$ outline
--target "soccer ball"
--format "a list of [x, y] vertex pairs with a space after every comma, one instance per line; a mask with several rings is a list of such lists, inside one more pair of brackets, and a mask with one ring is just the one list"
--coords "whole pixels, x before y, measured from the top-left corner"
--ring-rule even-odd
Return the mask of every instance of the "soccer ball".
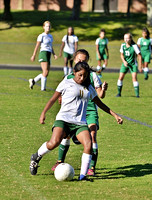
[[55, 170], [54, 173], [55, 178], [59, 181], [63, 181], [67, 180], [68, 181], [72, 180], [75, 174], [74, 169], [70, 164], [66, 163], [62, 163], [58, 165]]

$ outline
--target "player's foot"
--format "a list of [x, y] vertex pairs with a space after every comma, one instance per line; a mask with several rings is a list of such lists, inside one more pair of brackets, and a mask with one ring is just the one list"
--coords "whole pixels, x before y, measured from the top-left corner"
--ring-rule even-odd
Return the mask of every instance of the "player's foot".
[[93, 169], [88, 169], [87, 175], [91, 176], [95, 176], [95, 170]]
[[148, 80], [149, 76], [148, 75], [143, 79]]
[[58, 161], [57, 161], [53, 167], [50, 169], [53, 171], [55, 171], [56, 167], [60, 164], [63, 163]]
[[135, 97], [140, 98], [140, 96], [138, 95]]
[[121, 94], [117, 94], [116, 97], [121, 97]]
[[44, 90], [40, 90], [42, 91], [46, 91], [46, 89], [42, 89]]
[[29, 88], [32, 89], [33, 89], [34, 83], [35, 85], [34, 79], [29, 79]]
[[86, 176], [81, 174], [78, 179], [80, 181], [87, 180]]
[[38, 164], [42, 157], [37, 155], [39, 154], [37, 153], [36, 153], [31, 156], [30, 168], [29, 166], [31, 175], [36, 175], [37, 174], [37, 170], [39, 166], [38, 165]]

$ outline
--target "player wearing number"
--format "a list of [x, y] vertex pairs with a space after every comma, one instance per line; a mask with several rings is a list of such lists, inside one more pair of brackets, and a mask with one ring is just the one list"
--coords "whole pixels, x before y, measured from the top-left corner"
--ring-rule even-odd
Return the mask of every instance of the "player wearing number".
[[36, 56], [36, 54], [40, 46], [39, 61], [41, 63], [42, 73], [37, 76], [33, 79], [29, 79], [29, 87], [31, 90], [37, 81], [41, 80], [41, 91], [45, 91], [46, 89], [46, 87], [47, 77], [49, 73], [50, 65], [51, 54], [53, 54], [54, 58], [57, 59], [57, 55], [56, 57], [52, 44], [53, 42], [53, 38], [51, 34], [49, 33], [51, 28], [51, 25], [49, 21], [45, 21], [43, 24], [43, 26], [44, 32], [38, 36], [37, 41], [33, 54], [31, 58], [31, 61], [34, 61]]
[[[78, 38], [75, 34], [74, 36], [74, 29], [73, 27], [69, 27], [68, 30], [67, 35], [65, 35], [62, 39], [62, 45], [61, 45], [59, 57], [63, 56], [62, 55], [62, 51], [63, 52], [64, 60], [64, 69], [63, 67], [64, 72], [64, 76], [66, 76], [66, 75], [71, 73], [73, 69], [72, 70], [73, 64], [73, 56], [76, 51], [77, 51], [78, 43]], [[68, 65], [68, 61], [69, 63], [69, 68]]]
[[[123, 80], [125, 76], [126, 72], [127, 73], [129, 69], [130, 70], [132, 77], [133, 84], [135, 92], [136, 97], [139, 97], [139, 84], [137, 80], [137, 77], [138, 67], [140, 72], [142, 72], [141, 61], [141, 56], [140, 51], [138, 47], [135, 43], [132, 38], [132, 36], [130, 33], [126, 33], [124, 36], [124, 41], [126, 42], [122, 44], [120, 49], [121, 57], [121, 58], [123, 62], [121, 66], [121, 67], [118, 80], [117, 83], [118, 93], [116, 97], [121, 97], [121, 93], [123, 84]], [[138, 63], [139, 67], [138, 66], [137, 68], [136, 55], [138, 56]]]
[[[106, 32], [105, 33], [105, 29], [101, 29], [99, 34], [99, 38], [97, 38], [95, 43], [96, 45], [96, 58], [98, 62], [97, 68], [97, 72], [100, 79], [101, 77], [101, 71], [105, 69], [108, 63], [109, 54], [108, 47], [108, 40], [105, 36]], [[103, 64], [101, 68], [101, 65], [101, 61], [103, 61]]]
[[142, 65], [144, 73], [145, 80], [148, 80], [148, 76], [149, 70], [148, 65], [150, 62], [151, 57], [151, 53], [152, 39], [150, 38], [150, 34], [148, 29], [147, 28], [143, 28], [142, 33], [142, 37], [138, 39], [137, 44], [139, 47], [141, 52], [142, 58]]
[[98, 107], [114, 117], [118, 124], [122, 124], [123, 120], [114, 112], [104, 104], [100, 100], [97, 96], [96, 92], [90, 84], [90, 69], [87, 63], [80, 62], [75, 65], [74, 70], [74, 78], [68, 79], [64, 79], [58, 86], [54, 94], [50, 100], [49, 100], [41, 114], [40, 119], [40, 124], [44, 124], [46, 113], [53, 105], [62, 93], [62, 101], [61, 108], [56, 117], [56, 120], [53, 127], [53, 132], [50, 140], [42, 144], [36, 153], [31, 156], [30, 171], [32, 175], [37, 175], [38, 164], [39, 162], [45, 154], [51, 151], [55, 148], [61, 143], [62, 139], [68, 137], [68, 136], [72, 137], [76, 137], [79, 142], [83, 145], [84, 149], [82, 156], [80, 173], [79, 180], [85, 180], [86, 176], [92, 156], [91, 153], [92, 145], [91, 138], [88, 127], [86, 119], [86, 111], [88, 100], [91, 99], [98, 105]]
[[[88, 126], [90, 130], [92, 139], [92, 152], [93, 150], [92, 156], [93, 154], [90, 166], [88, 172], [89, 175], [95, 175], [95, 169], [97, 161], [98, 155], [97, 133], [97, 131], [99, 128], [98, 115], [97, 108], [95, 104], [95, 103], [90, 100], [89, 100], [87, 108], [87, 113], [86, 117]], [[92, 71], [90, 74], [90, 81], [91, 85], [95, 88], [97, 93], [100, 98], [104, 98], [105, 96], [108, 85], [105, 81], [102, 85], [102, 83], [100, 79], [99, 79], [95, 72]], [[53, 172], [55, 170], [56, 166], [64, 161], [70, 145], [70, 139], [66, 138], [67, 139], [63, 139], [59, 147], [58, 159], [57, 163], [52, 167]], [[80, 61], [83, 61], [88, 62], [89, 58], [89, 56], [88, 52], [84, 49], [80, 49], [75, 53], [74, 62], [77, 63]], [[69, 78], [67, 79], [73, 78], [73, 74], [66, 76], [65, 79], [66, 79]]]

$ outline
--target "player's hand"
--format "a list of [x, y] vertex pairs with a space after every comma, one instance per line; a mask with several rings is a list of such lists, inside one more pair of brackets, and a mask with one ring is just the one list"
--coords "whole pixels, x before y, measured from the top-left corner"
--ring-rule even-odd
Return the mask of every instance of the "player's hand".
[[123, 120], [120, 116], [116, 115], [115, 119], [116, 118], [118, 124], [123, 124]]
[[105, 91], [108, 89], [108, 83], [104, 81], [104, 83], [102, 85], [102, 90]]
[[124, 66], [127, 67], [128, 66], [128, 62], [126, 61], [124, 61]]
[[35, 60], [35, 56], [32, 56], [30, 60], [33, 62]]
[[138, 69], [141, 74], [142, 71], [142, 67], [139, 67]]
[[56, 60], [58, 58], [57, 55], [54, 55], [54, 59]]
[[42, 111], [42, 113], [39, 120], [40, 122], [40, 124], [45, 124], [44, 120], [45, 122], [45, 115]]

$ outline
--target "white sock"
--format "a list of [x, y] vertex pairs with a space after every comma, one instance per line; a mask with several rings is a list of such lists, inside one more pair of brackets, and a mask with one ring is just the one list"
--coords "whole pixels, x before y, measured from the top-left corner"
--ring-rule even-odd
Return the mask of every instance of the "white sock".
[[44, 77], [42, 74], [41, 81], [41, 89], [42, 91], [46, 89], [46, 87], [47, 77]]
[[68, 74], [72, 73], [73, 70], [72, 67], [69, 67]]
[[80, 175], [84, 175], [85, 176], [86, 175], [89, 168], [90, 163], [92, 158], [92, 155], [90, 154], [83, 153], [82, 156], [81, 162], [81, 166]]
[[64, 72], [65, 77], [68, 73], [68, 67], [66, 66], [63, 68]]
[[70, 146], [70, 139], [65, 138], [67, 139], [62, 139], [61, 144], [65, 146]]
[[123, 81], [122, 81], [118, 79], [117, 84], [117, 86], [122, 86], [123, 85]]
[[41, 80], [42, 76], [42, 74], [40, 74], [34, 78], [34, 81], [37, 82], [40, 80]]
[[138, 87], [139, 85], [138, 81], [134, 81], [133, 84], [134, 87]]
[[144, 72], [149, 72], [149, 68], [148, 67], [144, 67], [146, 68], [143, 68]]
[[38, 150], [38, 156], [42, 156], [51, 151], [51, 150], [48, 149], [46, 145], [47, 142], [43, 143], [42, 145]]
[[93, 143], [92, 146], [93, 149], [98, 149], [98, 144], [97, 143]]
[[106, 66], [104, 63], [102, 67], [103, 68], [104, 68], [105, 70]]

